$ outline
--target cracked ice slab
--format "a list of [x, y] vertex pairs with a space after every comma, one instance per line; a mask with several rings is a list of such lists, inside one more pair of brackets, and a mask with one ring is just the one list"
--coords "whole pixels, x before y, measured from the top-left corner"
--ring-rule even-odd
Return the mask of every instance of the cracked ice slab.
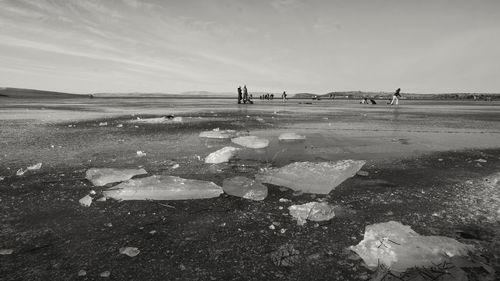
[[288, 208], [291, 216], [297, 220], [297, 225], [304, 225], [306, 222], [306, 220], [317, 221], [326, 221], [331, 219], [335, 216], [334, 207], [325, 202], [320, 203], [318, 202], [310, 202], [300, 205], [293, 205]]
[[234, 177], [223, 180], [223, 188], [224, 192], [230, 195], [252, 200], [257, 201], [263, 200], [267, 197], [268, 193], [268, 188], [260, 183], [252, 179], [239, 176]]
[[126, 169], [104, 168], [92, 168], [86, 171], [86, 179], [92, 182], [93, 186], [103, 186], [109, 183], [117, 182], [121, 182], [127, 180], [128, 180], [137, 175], [148, 174], [144, 169]]
[[317, 163], [309, 162], [295, 162], [280, 168], [273, 168], [263, 172], [255, 177], [257, 181], [290, 188], [296, 191], [300, 191], [308, 193], [327, 194], [337, 186], [347, 179], [355, 175], [366, 162], [362, 160], [342, 160], [337, 162], [321, 162]]
[[228, 162], [231, 157], [233, 157], [236, 152], [241, 149], [237, 148], [228, 146], [218, 150], [208, 155], [205, 160], [205, 163], [209, 163], [216, 164], [221, 163]]
[[249, 148], [258, 149], [267, 147], [269, 144], [269, 140], [257, 137], [258, 136], [243, 136], [241, 137], [233, 138], [231, 141], [236, 144]]
[[364, 238], [358, 245], [348, 247], [361, 257], [368, 267], [375, 268], [380, 265], [384, 265], [394, 271], [403, 272], [412, 267], [431, 267], [442, 263], [452, 257], [457, 256], [467, 256], [470, 252], [474, 250], [474, 246], [461, 243], [451, 238], [440, 236], [426, 236], [420, 235], [409, 227], [393, 220], [388, 222], [374, 224], [366, 226], [365, 231]]
[[174, 176], [155, 175], [155, 176], [129, 180], [111, 188], [103, 192], [103, 195], [108, 198], [112, 198], [118, 200], [176, 200], [199, 199], [212, 198], [217, 197], [224, 192], [221, 187], [212, 182], [204, 181], [200, 180], [186, 179]]

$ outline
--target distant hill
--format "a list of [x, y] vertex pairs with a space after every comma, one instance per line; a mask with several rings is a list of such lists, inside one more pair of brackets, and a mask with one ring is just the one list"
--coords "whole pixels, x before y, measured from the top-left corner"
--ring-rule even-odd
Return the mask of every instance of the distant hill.
[[292, 96], [291, 97], [291, 98], [300, 99], [312, 99], [314, 97], [318, 96], [322, 97], [324, 95], [320, 95], [312, 93], [298, 93]]
[[93, 97], [110, 98], [146, 98], [165, 97], [169, 97], [172, 95], [168, 93], [146, 93], [134, 92], [130, 92], [128, 93], [92, 93]]
[[191, 96], [208, 97], [212, 97], [216, 96], [217, 97], [221, 96], [226, 97], [233, 95], [236, 95], [236, 90], [234, 93], [230, 92], [219, 92], [201, 91], [186, 91], [188, 92], [183, 92], [177, 95], [182, 96]]
[[79, 98], [86, 97], [86, 95], [73, 94], [61, 92], [47, 91], [30, 89], [12, 88], [0, 88], [0, 99], [6, 98], [27, 99], [34, 99], [57, 98]]

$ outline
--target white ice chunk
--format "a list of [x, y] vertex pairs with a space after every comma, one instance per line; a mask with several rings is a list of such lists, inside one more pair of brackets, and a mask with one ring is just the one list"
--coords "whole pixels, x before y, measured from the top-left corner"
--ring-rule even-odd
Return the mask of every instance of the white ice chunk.
[[259, 201], [263, 200], [267, 197], [268, 193], [268, 188], [260, 183], [255, 181], [255, 180], [244, 177], [238, 176], [233, 178], [225, 179], [223, 183], [222, 189], [223, 187], [224, 192], [230, 195], [252, 200]]
[[295, 162], [283, 167], [266, 170], [256, 177], [257, 181], [290, 188], [296, 191], [300, 191], [308, 193], [327, 194], [342, 182], [356, 174], [366, 162], [362, 160], [342, 160], [337, 162], [321, 162], [317, 163], [307, 162]]
[[332, 219], [335, 215], [333, 206], [332, 206], [325, 202], [320, 203], [316, 202], [311, 202], [300, 205], [293, 205], [288, 208], [290, 215], [296, 219], [298, 225], [304, 225], [306, 222], [306, 220], [317, 221], [324, 221]]
[[236, 130], [221, 130], [218, 128], [215, 129], [211, 131], [204, 131], [199, 134], [199, 137], [208, 138], [223, 139], [227, 139], [231, 138], [236, 137], [238, 133], [237, 132]]
[[269, 140], [257, 137], [258, 136], [244, 136], [240, 137], [234, 138], [231, 141], [236, 144], [246, 147], [256, 149], [264, 148], [268, 146], [269, 144]]
[[136, 154], [138, 157], [142, 157], [146, 156], [146, 153], [142, 151], [137, 151]]
[[465, 256], [475, 249], [472, 245], [463, 244], [451, 238], [440, 236], [423, 236], [413, 231], [410, 227], [394, 221], [375, 224], [366, 226], [365, 231], [364, 238], [358, 245], [349, 247], [349, 248], [357, 253], [364, 261], [369, 268], [376, 268], [379, 264], [384, 265], [394, 271], [399, 272], [403, 272], [412, 267], [431, 267], [442, 263], [451, 257], [456, 256]]
[[295, 140], [305, 140], [306, 137], [302, 135], [296, 134], [298, 133], [283, 133], [278, 137], [280, 141]]
[[27, 170], [37, 170], [41, 169], [42, 165], [42, 163], [38, 163], [31, 166], [29, 166], [28, 165]]
[[198, 180], [186, 179], [174, 176], [155, 175], [155, 176], [137, 179], [132, 179], [111, 188], [103, 192], [105, 197], [121, 200], [178, 200], [197, 199], [217, 197], [224, 192], [221, 187], [211, 182]]
[[86, 171], [86, 179], [92, 182], [93, 186], [101, 186], [105, 185], [109, 183], [117, 182], [121, 182], [127, 180], [128, 180], [137, 175], [148, 174], [144, 169], [126, 169], [104, 168], [92, 168]]
[[140, 250], [138, 248], [134, 247], [123, 247], [119, 249], [119, 253], [122, 254], [126, 255], [130, 257], [134, 257], [138, 255], [140, 252]]
[[16, 173], [17, 176], [21, 176], [25, 174], [27, 171], [27, 169], [25, 169], [21, 168], [17, 170]]
[[13, 253], [13, 249], [0, 249], [0, 255], [9, 255]]
[[79, 200], [79, 202], [82, 206], [89, 207], [92, 203], [93, 198], [88, 195], [85, 196]]
[[212, 164], [228, 162], [231, 157], [233, 157], [236, 152], [241, 149], [229, 146], [218, 150], [208, 155], [205, 160], [205, 163], [214, 163]]

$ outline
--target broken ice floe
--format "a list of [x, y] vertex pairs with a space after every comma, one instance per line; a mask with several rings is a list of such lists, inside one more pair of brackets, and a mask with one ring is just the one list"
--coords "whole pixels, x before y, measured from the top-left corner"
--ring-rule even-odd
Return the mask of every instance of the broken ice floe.
[[128, 180], [137, 175], [142, 175], [148, 173], [143, 169], [126, 169], [104, 168], [91, 168], [86, 171], [86, 179], [92, 182], [93, 186], [103, 186], [109, 183], [120, 182]]
[[31, 166], [29, 166], [28, 165], [27, 170], [37, 170], [41, 169], [42, 165], [42, 163], [38, 163]]
[[38, 163], [31, 166], [29, 166], [25, 169], [21, 168], [16, 171], [16, 175], [18, 176], [22, 176], [28, 171], [38, 170], [41, 169], [42, 165], [42, 163]]
[[240, 137], [234, 138], [231, 141], [236, 144], [246, 147], [256, 149], [264, 148], [268, 146], [269, 144], [269, 140], [257, 137], [258, 136], [244, 136]]
[[327, 194], [342, 182], [356, 174], [366, 162], [362, 160], [343, 160], [336, 162], [321, 162], [317, 163], [307, 162], [295, 162], [280, 168], [274, 168], [264, 171], [256, 177], [258, 181], [275, 185], [288, 187], [296, 191], [300, 191], [308, 193]]
[[21, 176], [25, 174], [27, 170], [28, 169], [25, 169], [21, 168], [17, 170], [16, 173], [17, 176]]
[[223, 183], [222, 189], [223, 187], [224, 192], [230, 195], [252, 200], [259, 201], [263, 200], [267, 197], [268, 193], [268, 188], [260, 183], [255, 181], [255, 180], [244, 177], [238, 176], [233, 178], [225, 179]]
[[92, 204], [92, 200], [93, 200], [91, 196], [89, 195], [87, 195], [85, 196], [79, 200], [79, 203], [83, 206], [88, 207]]
[[300, 135], [296, 133], [283, 133], [279, 135], [278, 139], [281, 141], [294, 141], [305, 140], [306, 137], [302, 135]]
[[247, 133], [245, 132], [238, 132], [235, 130], [221, 130], [218, 128], [216, 128], [211, 131], [202, 131], [199, 135], [199, 137], [206, 138], [225, 139], [227, 139], [239, 136], [244, 135]]
[[291, 216], [297, 220], [297, 225], [304, 225], [306, 222], [306, 220], [317, 221], [324, 221], [332, 219], [335, 215], [334, 211], [334, 207], [325, 202], [320, 203], [316, 202], [311, 202], [300, 205], [293, 205], [288, 208]]
[[9, 255], [13, 253], [13, 249], [0, 249], [0, 255]]
[[134, 257], [138, 255], [140, 252], [140, 250], [138, 248], [134, 247], [123, 247], [119, 249], [119, 253], [122, 254], [126, 255], [130, 257]]
[[218, 150], [208, 155], [205, 160], [205, 163], [210, 163], [214, 164], [228, 162], [231, 157], [233, 157], [236, 152], [241, 149], [229, 146]]
[[158, 124], [176, 122], [182, 122], [184, 118], [180, 117], [176, 117], [169, 115], [170, 116], [166, 116], [155, 118], [146, 118], [142, 119], [138, 117], [134, 120], [131, 120], [128, 122], [133, 123], [139, 123], [154, 124]]
[[451, 238], [439, 236], [423, 236], [413, 231], [410, 227], [394, 221], [369, 225], [365, 229], [364, 239], [358, 245], [349, 247], [360, 256], [368, 267], [373, 268], [383, 265], [391, 270], [398, 272], [403, 272], [412, 267], [430, 267], [442, 263], [452, 257], [457, 256], [465, 256], [474, 250], [474, 246], [461, 243]]
[[126, 182], [124, 182], [103, 192], [103, 196], [119, 200], [176, 200], [199, 199], [217, 197], [224, 192], [221, 187], [212, 182], [198, 180], [186, 179], [174, 176], [167, 176], [159, 175], [137, 179], [132, 179]]

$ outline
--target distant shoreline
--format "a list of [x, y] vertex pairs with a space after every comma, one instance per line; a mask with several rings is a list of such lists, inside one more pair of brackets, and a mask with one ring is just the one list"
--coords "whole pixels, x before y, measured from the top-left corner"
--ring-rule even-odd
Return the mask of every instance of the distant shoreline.
[[[229, 93], [220, 94], [222, 93], [199, 92], [203, 94], [197, 94], [193, 92], [186, 94], [136, 93], [112, 94], [114, 93], [75, 94], [59, 92], [29, 89], [11, 88], [0, 88], [0, 98], [2, 99], [198, 99], [237, 99], [236, 92], [232, 97]], [[325, 94], [303, 93], [289, 94], [288, 99], [291, 100], [360, 100], [365, 98], [377, 100], [387, 100], [392, 97], [392, 93], [386, 92], [372, 92], [350, 91], [344, 92], [332, 92]], [[500, 100], [500, 93], [452, 93], [430, 94], [424, 94], [406, 93], [402, 92], [402, 100], [462, 100], [466, 101], [477, 100]], [[263, 96], [262, 92], [251, 93], [254, 101], [260, 100], [259, 96]], [[274, 96], [274, 100], [281, 100], [281, 93], [272, 93]]]

